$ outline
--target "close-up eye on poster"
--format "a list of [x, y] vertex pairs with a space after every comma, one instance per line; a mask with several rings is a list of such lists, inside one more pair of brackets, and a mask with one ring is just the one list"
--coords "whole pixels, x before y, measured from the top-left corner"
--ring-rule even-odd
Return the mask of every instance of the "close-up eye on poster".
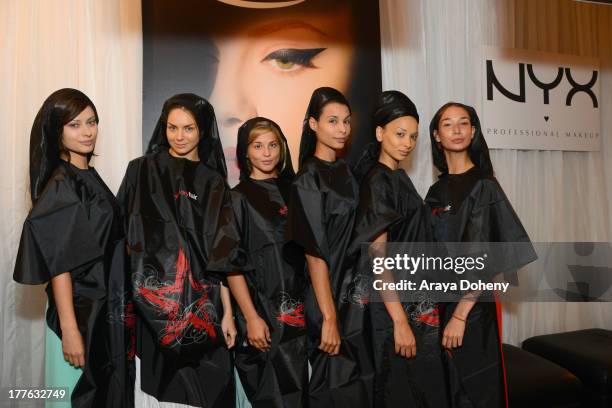
[[357, 151], [363, 146], [372, 125], [370, 117], [375, 101], [370, 96], [381, 92], [380, 33], [377, 1], [359, 2], [344, 0], [330, 2], [321, 0], [295, 1], [188, 1], [177, 3], [170, 1], [143, 1], [143, 145], [147, 145], [160, 106], [168, 95], [184, 92], [193, 92], [209, 100], [214, 107], [219, 131], [227, 164], [230, 184], [237, 183], [239, 173], [236, 154], [238, 128], [251, 117], [273, 118], [285, 134], [293, 160], [297, 167], [304, 118], [311, 94], [317, 88], [325, 86], [336, 88], [350, 99], [352, 111], [353, 139]]

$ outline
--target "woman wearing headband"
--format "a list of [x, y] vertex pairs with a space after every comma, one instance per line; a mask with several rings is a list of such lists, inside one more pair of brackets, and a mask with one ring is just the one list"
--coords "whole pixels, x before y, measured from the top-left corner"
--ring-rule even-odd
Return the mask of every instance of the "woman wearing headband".
[[[367, 251], [375, 256], [390, 256], [398, 252], [399, 248], [386, 248], [387, 243], [400, 246], [403, 253], [420, 253], [424, 242], [430, 241], [431, 235], [427, 208], [405, 171], [400, 165], [416, 147], [419, 118], [416, 107], [408, 97], [399, 91], [384, 91], [373, 116], [375, 127], [375, 139], [368, 147], [355, 169], [357, 174], [364, 174], [360, 187], [360, 199], [351, 249], [351, 253], [359, 255], [363, 243], [372, 243]], [[415, 299], [406, 299], [394, 292], [371, 293], [369, 306], [372, 319], [376, 366], [375, 407], [409, 406], [414, 407], [448, 407], [445, 379], [438, 336], [439, 330], [439, 319], [437, 304], [425, 294]], [[372, 267], [368, 256], [361, 256], [358, 265], [358, 273], [364, 277], [363, 281], [372, 282]], [[399, 281], [407, 276], [394, 276], [392, 271], [386, 271], [374, 278], [387, 282]]]

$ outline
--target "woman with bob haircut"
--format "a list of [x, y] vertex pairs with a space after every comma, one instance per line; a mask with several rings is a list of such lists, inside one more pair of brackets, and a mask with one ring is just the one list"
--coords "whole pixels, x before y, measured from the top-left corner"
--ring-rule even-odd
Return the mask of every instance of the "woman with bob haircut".
[[[46, 385], [68, 387], [71, 391], [70, 404], [64, 405], [75, 407], [133, 407], [133, 377], [130, 369], [133, 357], [130, 347], [129, 329], [133, 326], [133, 312], [128, 302], [125, 269], [125, 242], [120, 211], [114, 196], [90, 164], [98, 135], [99, 118], [95, 105], [85, 94], [76, 89], [64, 88], [54, 92], [46, 99], [35, 118], [30, 137], [30, 192], [33, 206], [24, 224], [14, 271], [14, 281], [27, 284], [47, 283], [48, 306], [46, 318], [49, 329], [46, 336], [45, 375]], [[57, 358], [61, 349], [64, 358]]]

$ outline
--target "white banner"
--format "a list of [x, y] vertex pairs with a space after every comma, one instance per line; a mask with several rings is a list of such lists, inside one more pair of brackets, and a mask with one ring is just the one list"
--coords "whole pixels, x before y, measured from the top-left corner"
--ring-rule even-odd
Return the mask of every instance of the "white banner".
[[483, 105], [482, 126], [489, 148], [544, 150], [598, 151], [601, 143], [599, 97], [600, 84], [599, 61], [595, 59], [570, 55], [545, 53], [523, 50], [486, 47], [484, 51], [483, 83], [486, 88], [483, 94]]

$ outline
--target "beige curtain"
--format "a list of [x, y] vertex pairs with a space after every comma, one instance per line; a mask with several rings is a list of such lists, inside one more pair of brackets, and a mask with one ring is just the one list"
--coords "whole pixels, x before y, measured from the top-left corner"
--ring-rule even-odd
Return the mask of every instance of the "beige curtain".
[[[612, 241], [612, 7], [568, 0], [380, 0], [383, 79], [383, 89], [400, 89], [414, 99], [422, 118], [416, 154], [406, 166], [415, 186], [424, 195], [434, 179], [427, 129], [431, 118], [439, 106], [450, 100], [464, 101], [479, 109], [482, 97], [481, 46], [493, 46], [596, 57], [601, 61], [600, 103], [602, 140], [602, 151], [592, 153], [580, 152], [493, 150], [492, 158], [497, 177], [522, 220], [532, 240], [536, 242], [599, 241]], [[504, 305], [504, 342], [516, 344], [533, 335], [593, 327], [612, 327], [612, 307], [607, 303], [522, 303]]]
[[2, 272], [0, 276], [0, 341], [2, 348], [0, 355], [1, 387], [43, 385], [44, 315], [46, 297], [42, 287], [26, 287], [12, 282], [12, 272], [23, 221], [30, 207], [28, 180], [29, 133], [35, 114], [50, 93], [62, 87], [74, 87], [83, 91], [95, 102], [100, 118], [100, 130], [94, 165], [112, 190], [118, 189], [128, 161], [141, 154], [142, 42], [140, 0], [1, 0], [0, 6], [0, 161], [0, 205], [2, 209], [0, 263]]

